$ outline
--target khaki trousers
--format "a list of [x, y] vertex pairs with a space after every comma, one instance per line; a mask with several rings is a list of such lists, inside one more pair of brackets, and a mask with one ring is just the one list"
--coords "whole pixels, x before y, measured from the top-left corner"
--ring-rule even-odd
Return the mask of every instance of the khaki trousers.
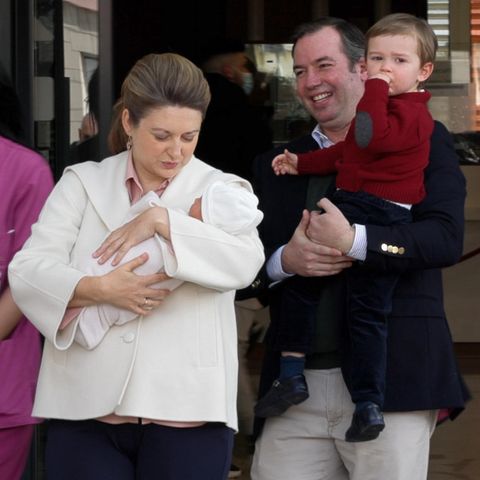
[[238, 361], [239, 365], [238, 378], [238, 385], [237, 406], [239, 427], [239, 431], [246, 435], [253, 435], [254, 407], [258, 389], [257, 381], [253, 381], [247, 366], [247, 358], [248, 352], [251, 346], [251, 340], [253, 335], [257, 337], [257, 341], [261, 341], [268, 326], [269, 320], [269, 309], [265, 307], [255, 298], [235, 302], [238, 342]]
[[326, 370], [305, 370], [306, 377], [311, 397], [301, 404], [290, 408], [281, 416], [268, 418], [261, 435], [257, 440], [251, 475], [252, 480], [423, 480], [427, 478], [430, 439], [436, 424], [437, 411], [421, 411], [384, 414], [386, 427], [376, 440], [357, 443], [344, 442], [345, 433], [351, 422], [354, 406], [339, 369]]

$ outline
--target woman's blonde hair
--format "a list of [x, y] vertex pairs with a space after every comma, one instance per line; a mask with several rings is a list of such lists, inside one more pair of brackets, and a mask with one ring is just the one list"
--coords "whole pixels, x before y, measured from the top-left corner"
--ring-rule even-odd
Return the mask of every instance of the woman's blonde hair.
[[173, 53], [149, 54], [137, 61], [125, 78], [122, 85], [120, 98], [114, 106], [112, 123], [109, 135], [109, 147], [113, 154], [125, 150], [127, 138], [121, 123], [121, 115], [124, 109], [128, 109], [130, 121], [134, 127], [153, 109], [171, 106], [184, 107], [199, 111], [204, 118], [211, 97], [209, 87], [201, 70], [185, 57]]
[[384, 17], [374, 24], [366, 33], [366, 43], [367, 55], [369, 40], [372, 38], [384, 35], [410, 35], [416, 38], [417, 42], [417, 51], [422, 66], [430, 62], [434, 63], [438, 44], [437, 37], [429, 24], [423, 19], [410, 14], [402, 13], [394, 13]]

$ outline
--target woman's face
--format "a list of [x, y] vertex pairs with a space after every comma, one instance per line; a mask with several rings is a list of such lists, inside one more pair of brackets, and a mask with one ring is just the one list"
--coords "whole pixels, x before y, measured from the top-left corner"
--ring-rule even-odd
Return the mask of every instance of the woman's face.
[[134, 165], [142, 187], [146, 191], [158, 188], [164, 180], [174, 177], [190, 160], [197, 144], [202, 118], [200, 111], [185, 107], [167, 106], [151, 110], [135, 127], [130, 120], [129, 111], [125, 109], [122, 115], [122, 123], [127, 135], [132, 136], [132, 156]]

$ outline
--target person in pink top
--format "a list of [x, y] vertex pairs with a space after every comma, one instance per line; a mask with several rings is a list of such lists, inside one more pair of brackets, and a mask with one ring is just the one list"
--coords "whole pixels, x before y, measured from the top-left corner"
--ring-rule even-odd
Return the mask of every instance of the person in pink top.
[[[431, 75], [437, 47], [436, 35], [426, 21], [412, 15], [399, 13], [385, 16], [367, 31], [366, 66], [368, 78], [365, 84], [365, 91], [357, 106], [356, 114], [344, 140], [329, 147], [298, 155], [286, 151], [273, 159], [272, 166], [276, 174], [303, 174], [322, 175], [336, 173], [336, 189], [332, 199], [355, 229], [355, 224], [393, 225], [411, 222], [410, 206], [420, 202], [425, 196], [423, 173], [428, 161], [433, 122], [427, 106], [430, 95], [421, 86]], [[391, 309], [392, 294], [398, 279], [397, 272], [372, 272], [361, 265], [356, 265], [347, 271], [349, 303], [349, 326], [352, 338], [353, 363], [352, 374], [352, 399], [356, 406], [351, 425], [346, 434], [346, 440], [352, 442], [374, 440], [385, 427], [382, 412], [384, 397], [387, 325], [386, 319]], [[280, 325], [279, 343], [282, 347], [280, 378], [255, 406], [256, 416], [267, 417], [281, 414], [291, 405], [304, 401], [309, 395], [303, 372], [305, 354], [309, 353], [316, 315], [317, 295], [302, 277], [297, 276], [291, 279], [284, 293], [285, 319], [292, 316], [290, 305], [295, 305], [295, 326]], [[304, 308], [298, 309], [299, 298]]]
[[32, 224], [36, 222], [38, 214], [53, 186], [52, 173], [46, 161], [37, 153], [19, 143], [22, 135], [22, 125], [19, 100], [6, 74], [0, 65], [0, 190], [2, 194], [0, 205], [0, 462], [0, 479], [17, 480], [21, 478], [26, 463], [35, 424], [41, 421], [31, 416], [33, 399], [40, 361], [41, 351], [40, 334], [21, 312], [13, 301], [7, 277], [7, 268], [14, 255], [21, 247], [30, 234]]

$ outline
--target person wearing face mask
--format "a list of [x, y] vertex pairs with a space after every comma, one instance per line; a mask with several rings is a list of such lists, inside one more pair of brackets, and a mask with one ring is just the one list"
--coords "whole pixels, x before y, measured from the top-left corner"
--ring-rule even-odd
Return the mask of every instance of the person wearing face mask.
[[251, 106], [249, 97], [254, 88], [254, 73], [251, 67], [253, 63], [245, 53], [245, 47], [243, 43], [232, 39], [216, 39], [204, 48], [199, 63], [209, 84], [212, 97], [203, 125], [196, 151], [207, 163], [226, 172], [234, 173], [248, 180], [253, 178], [252, 163], [255, 156], [268, 150], [272, 147], [271, 133], [256, 109]]

